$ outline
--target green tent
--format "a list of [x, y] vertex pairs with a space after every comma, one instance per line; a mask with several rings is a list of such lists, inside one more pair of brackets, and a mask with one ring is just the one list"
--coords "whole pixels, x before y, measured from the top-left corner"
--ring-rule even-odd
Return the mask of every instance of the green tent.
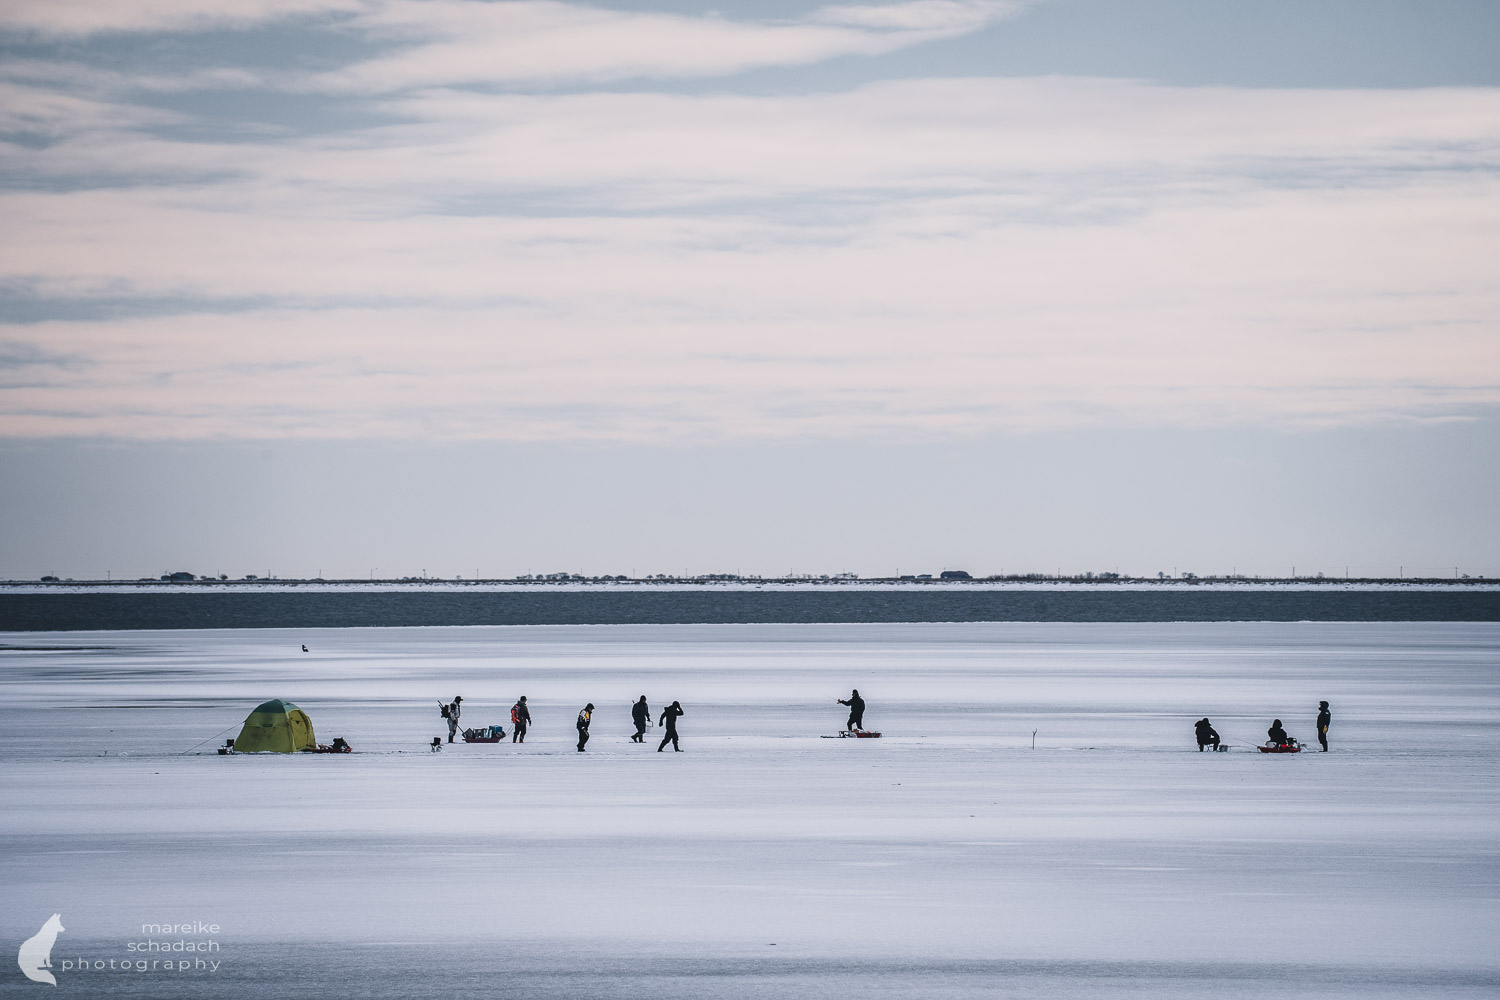
[[291, 752], [316, 749], [316, 742], [311, 721], [297, 705], [280, 699], [273, 699], [258, 706], [251, 712], [234, 744], [234, 750], [242, 752]]

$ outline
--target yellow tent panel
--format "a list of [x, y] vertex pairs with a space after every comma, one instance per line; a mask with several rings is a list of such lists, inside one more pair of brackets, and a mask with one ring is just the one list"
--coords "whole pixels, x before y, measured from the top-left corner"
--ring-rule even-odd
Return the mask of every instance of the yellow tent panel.
[[316, 741], [310, 719], [298, 706], [280, 699], [273, 699], [256, 707], [247, 718], [239, 736], [234, 742], [234, 750], [242, 752], [289, 752], [316, 749]]

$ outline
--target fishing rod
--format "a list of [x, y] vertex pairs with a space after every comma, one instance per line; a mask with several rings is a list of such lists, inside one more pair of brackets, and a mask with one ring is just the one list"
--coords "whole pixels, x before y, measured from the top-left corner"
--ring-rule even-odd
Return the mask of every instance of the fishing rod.
[[179, 753], [178, 755], [186, 755], [204, 743], [215, 739], [236, 728], [233, 724], [231, 726], [214, 735], [207, 738]]

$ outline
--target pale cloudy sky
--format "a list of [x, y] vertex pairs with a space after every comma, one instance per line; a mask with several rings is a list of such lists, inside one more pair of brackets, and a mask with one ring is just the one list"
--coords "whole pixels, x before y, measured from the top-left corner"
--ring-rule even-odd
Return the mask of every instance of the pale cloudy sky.
[[921, 0], [869, 4], [488, 2], [484, 0], [9, 0], [0, 19], [0, 577], [210, 571], [344, 574], [711, 571], [1074, 570], [1342, 570], [1500, 573], [1494, 506], [1500, 347], [1500, 6], [1479, 0]]

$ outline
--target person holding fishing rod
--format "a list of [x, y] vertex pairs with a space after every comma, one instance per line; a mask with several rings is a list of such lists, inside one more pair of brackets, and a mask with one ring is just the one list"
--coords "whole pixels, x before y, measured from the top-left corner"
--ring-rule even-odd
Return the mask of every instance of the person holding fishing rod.
[[847, 706], [851, 709], [845, 731], [857, 731], [863, 729], [863, 715], [865, 708], [865, 701], [860, 695], [857, 689], [853, 689], [849, 699], [836, 699], [838, 704]]
[[440, 715], [448, 723], [448, 743], [453, 743], [458, 730], [461, 708], [462, 696], [455, 696], [453, 702], [445, 704], [439, 701]]

